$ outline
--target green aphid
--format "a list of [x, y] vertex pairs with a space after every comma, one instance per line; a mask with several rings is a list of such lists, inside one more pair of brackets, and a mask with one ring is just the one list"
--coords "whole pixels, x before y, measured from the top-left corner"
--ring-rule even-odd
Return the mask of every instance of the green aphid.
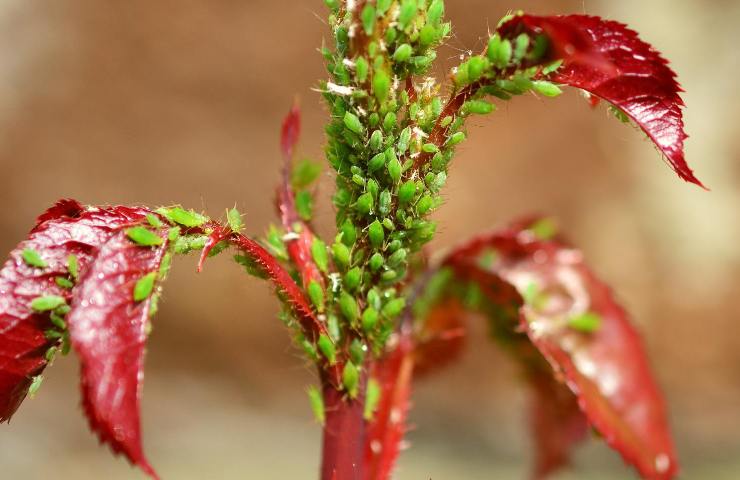
[[387, 251], [391, 253], [393, 253], [400, 249], [403, 244], [402, 243], [399, 239], [395, 238], [387, 245]]
[[167, 252], [162, 258], [159, 269], [158, 274], [158, 280], [165, 280], [168, 274], [171, 267], [172, 259], [172, 252]]
[[22, 251], [21, 255], [24, 262], [29, 266], [37, 268], [43, 268], [47, 267], [47, 263], [42, 259], [40, 253], [33, 249], [27, 248]]
[[350, 266], [351, 255], [350, 250], [345, 244], [341, 243], [335, 243], [332, 245], [332, 249], [334, 261], [337, 267], [342, 270], [346, 270]]
[[356, 300], [353, 296], [348, 293], [343, 291], [340, 295], [339, 300], [339, 305], [340, 311], [345, 318], [350, 324], [354, 324], [358, 320], [360, 313], [358, 305]]
[[545, 56], [549, 48], [549, 40], [547, 36], [543, 34], [536, 36], [531, 52], [528, 57], [533, 60], [538, 60]]
[[380, 16], [384, 15], [388, 10], [392, 4], [393, 0], [377, 0], [376, 5], [376, 7], [377, 15]]
[[620, 108], [613, 105], [609, 105], [609, 110], [614, 116], [616, 118], [621, 122], [624, 123], [630, 123], [630, 117], [621, 109]]
[[363, 57], [359, 57], [355, 64], [355, 70], [357, 82], [361, 84], [366, 82], [368, 75], [369, 70], [369, 66], [367, 60]]
[[419, 35], [419, 42], [422, 48], [426, 48], [436, 42], [439, 37], [437, 28], [431, 24], [427, 24], [420, 30]]
[[342, 336], [342, 332], [337, 315], [330, 313], [327, 316], [327, 328], [330, 338], [335, 342], [339, 342]]
[[325, 422], [325, 407], [321, 393], [318, 388], [312, 385], [307, 388], [307, 393], [309, 400], [310, 405], [315, 419], [319, 424], [323, 426]]
[[427, 10], [427, 22], [432, 25], [438, 26], [441, 20], [444, 15], [445, 8], [444, 4], [444, 0], [433, 0], [429, 6]]
[[333, 11], [337, 11], [339, 9], [340, 5], [340, 0], [324, 0], [325, 5], [331, 10]]
[[385, 282], [394, 282], [398, 280], [399, 274], [396, 270], [388, 269], [381, 273], [381, 280]]
[[373, 156], [368, 163], [368, 171], [372, 173], [380, 169], [385, 163], [386, 159], [386, 155], [382, 152]]
[[358, 135], [362, 135], [364, 132], [364, 127], [361, 121], [354, 113], [347, 111], [344, 116], [343, 121], [346, 128], [352, 132]]
[[63, 297], [55, 295], [48, 295], [34, 298], [30, 304], [31, 309], [37, 312], [45, 312], [49, 311], [54, 310], [63, 305], [66, 305], [66, 301]]
[[311, 247], [311, 251], [313, 260], [316, 265], [322, 272], [327, 273], [328, 271], [329, 258], [328, 255], [326, 245], [322, 240], [318, 238], [314, 238]]
[[319, 350], [326, 359], [330, 365], [334, 365], [336, 362], [336, 352], [334, 344], [330, 339], [330, 338], [323, 334], [321, 334], [317, 341], [317, 346]]
[[342, 238], [342, 242], [350, 248], [356, 241], [357, 236], [357, 232], [356, 228], [350, 220], [346, 219], [343, 223], [341, 227]]
[[558, 226], [556, 222], [551, 218], [546, 217], [538, 220], [527, 229], [538, 239], [544, 241], [551, 240], [557, 235], [558, 231]]
[[369, 145], [372, 150], [376, 152], [382, 148], [383, 137], [382, 133], [379, 129], [372, 132], [370, 139]]
[[261, 265], [252, 258], [247, 256], [237, 254], [233, 257], [235, 261], [239, 264], [243, 266], [248, 274], [258, 278], [264, 279], [268, 278], [267, 273]]
[[397, 47], [393, 55], [393, 60], [400, 63], [403, 63], [409, 60], [413, 52], [413, 49], [411, 45], [407, 43], [404, 43]]
[[489, 63], [487, 59], [479, 56], [473, 56], [468, 60], [467, 65], [467, 69], [468, 79], [470, 82], [474, 82], [481, 78], [481, 77], [489, 67]]
[[[406, 127], [400, 132], [397, 144], [398, 153], [403, 154], [409, 147], [411, 139], [411, 131], [410, 127]], [[415, 103], [412, 107], [417, 104]]]
[[392, 319], [396, 317], [401, 313], [405, 306], [406, 302], [405, 298], [397, 298], [390, 301], [384, 305], [381, 311], [384, 316], [389, 319]]
[[384, 102], [388, 96], [389, 92], [390, 92], [391, 80], [388, 74], [385, 70], [380, 69], [375, 71], [373, 78], [372, 85], [373, 94], [381, 104]]
[[435, 153], [439, 152], [439, 148], [436, 144], [432, 143], [427, 143], [423, 145], [422, 146], [422, 151], [426, 153]]
[[372, 35], [375, 24], [376, 13], [376, 9], [373, 5], [368, 3], [364, 7], [360, 15], [360, 17], [364, 30], [367, 35]]
[[401, 248], [394, 252], [388, 259], [388, 265], [393, 268], [397, 268], [406, 262], [408, 253], [406, 249]]
[[168, 235], [167, 235], [169, 242], [175, 242], [179, 239], [181, 230], [179, 226], [171, 227], [168, 231]]
[[44, 335], [46, 339], [51, 340], [58, 340], [63, 338], [64, 334], [64, 333], [59, 331], [55, 329], [44, 330]]
[[56, 313], [57, 312], [52, 311], [49, 316], [51, 323], [55, 326], [62, 331], [66, 330], [67, 326], [65, 321], [63, 317]]
[[348, 394], [350, 398], [356, 398], [359, 392], [359, 381], [360, 373], [358, 367], [351, 362], [347, 362], [344, 367], [342, 376], [342, 380], [344, 387]]
[[416, 15], [418, 9], [416, 0], [402, 0], [399, 13], [398, 20], [398, 24], [401, 29], [405, 29]]
[[160, 208], [156, 212], [173, 222], [188, 228], [192, 228], [200, 226], [206, 222], [208, 218], [191, 210], [186, 210], [178, 206], [179, 207], [167, 208]]
[[430, 184], [430, 189], [435, 192], [440, 191], [445, 184], [447, 180], [447, 174], [444, 172], [439, 172], [434, 179]]
[[43, 375], [37, 375], [32, 378], [32, 381], [28, 389], [28, 394], [31, 399], [33, 399], [39, 390], [44, 378]]
[[602, 319], [600, 315], [594, 312], [587, 312], [571, 317], [568, 321], [568, 326], [573, 329], [586, 333], [592, 333], [598, 331], [602, 323]]
[[356, 338], [350, 343], [349, 350], [350, 357], [353, 363], [360, 365], [364, 362], [365, 355], [367, 348], [362, 341]]
[[363, 416], [366, 421], [372, 421], [374, 414], [378, 407], [381, 395], [381, 388], [379, 382], [373, 378], [368, 380], [366, 391], [365, 403]]
[[377, 198], [379, 189], [379, 185], [378, 185], [377, 181], [371, 178], [367, 180], [366, 185], [367, 191], [375, 198]]
[[319, 283], [314, 280], [311, 280], [307, 288], [308, 295], [317, 311], [320, 313], [324, 311], [325, 305], [325, 300], [323, 288], [321, 287]]
[[216, 256], [228, 248], [229, 248], [230, 244], [228, 240], [224, 240], [219, 242], [208, 252], [208, 258], [211, 258]]
[[295, 197], [295, 203], [296, 211], [301, 219], [305, 221], [310, 221], [312, 217], [313, 213], [313, 197], [310, 191], [304, 190], [298, 192]]
[[367, 192], [359, 196], [355, 205], [355, 210], [362, 215], [369, 215], [372, 211], [374, 204], [374, 200], [372, 194]]
[[512, 56], [512, 47], [511, 42], [507, 39], [502, 39], [498, 34], [494, 34], [489, 41], [487, 52], [488, 59], [498, 68], [505, 68], [510, 63]]
[[353, 256], [352, 263], [355, 264], [363, 263], [366, 253], [366, 249], [362, 248], [359, 248], [354, 250]]
[[383, 265], [384, 263], [384, 259], [382, 254], [378, 252], [375, 252], [371, 257], [369, 261], [369, 264], [370, 268], [373, 272], [377, 272]]
[[47, 363], [51, 364], [55, 358], [57, 353], [59, 349], [55, 346], [52, 346], [47, 349], [44, 355], [44, 359], [45, 359]]
[[67, 266], [68, 272], [72, 279], [77, 279], [79, 275], [79, 265], [78, 258], [75, 254], [70, 254], [67, 258]]
[[547, 65], [543, 68], [541, 73], [544, 75], [548, 75], [555, 72], [556, 71], [561, 67], [563, 63], [563, 59], [559, 59]]
[[385, 229], [389, 231], [391, 231], [395, 230], [395, 226], [393, 222], [390, 218], [387, 217], [383, 219], [382, 223]]
[[54, 313], [56, 313], [63, 316], [67, 314], [71, 311], [71, 307], [65, 303], [54, 309]]
[[367, 296], [367, 301], [368, 305], [376, 310], [380, 309], [382, 304], [381, 301], [381, 296], [377, 289], [374, 287], [368, 291]]
[[288, 255], [287, 250], [280, 231], [278, 228], [271, 224], [266, 235], [266, 242], [269, 249], [275, 256], [281, 259], [286, 260], [288, 259]]
[[315, 362], [319, 361], [320, 357], [315, 345], [308, 340], [302, 333], [298, 333], [295, 338], [295, 342], [301, 347], [308, 358]]
[[343, 279], [344, 285], [348, 291], [353, 292], [358, 288], [362, 279], [362, 270], [358, 267], [354, 267], [348, 271], [345, 275]]
[[483, 115], [491, 113], [495, 110], [495, 106], [487, 101], [481, 100], [470, 100], [464, 103], [462, 108], [465, 113], [475, 114], [479, 114]]
[[525, 33], [520, 33], [515, 40], [513, 50], [513, 59], [518, 63], [526, 54], [530, 44], [530, 40], [529, 36]]
[[398, 159], [394, 155], [392, 159], [388, 162], [387, 167], [388, 173], [393, 183], [395, 184], [399, 182], [401, 177], [402, 171], [402, 166]]
[[146, 215], [146, 219], [150, 226], [154, 227], [155, 228], [162, 228], [164, 225], [159, 218], [159, 217], [153, 214], [150, 213]]
[[304, 159], [296, 164], [291, 175], [291, 184], [294, 189], [298, 190], [306, 188], [316, 181], [320, 176], [322, 167], [319, 163], [306, 159]]
[[416, 206], [417, 213], [420, 215], [425, 215], [433, 208], [434, 204], [434, 200], [431, 195], [425, 194], [418, 202]]
[[547, 81], [541, 80], [531, 82], [533, 90], [542, 95], [548, 97], [556, 97], [562, 94], [562, 90], [557, 85]]
[[148, 299], [152, 292], [154, 287], [155, 280], [157, 276], [157, 272], [150, 272], [139, 279], [136, 283], [134, 287], [133, 293], [133, 297], [135, 302], [140, 302]]
[[453, 146], [458, 144], [462, 142], [466, 139], [466, 136], [464, 132], [456, 132], [449, 137], [446, 143], [447, 146]]
[[381, 216], [387, 215], [390, 211], [392, 199], [392, 196], [389, 190], [385, 189], [380, 193], [378, 203], [378, 210]]
[[72, 289], [75, 285], [72, 281], [65, 277], [59, 276], [55, 278], [55, 283], [60, 287], [66, 289]]
[[397, 115], [393, 112], [388, 112], [385, 116], [383, 122], [383, 128], [386, 132], [390, 132], [396, 127], [397, 123]]
[[373, 247], [377, 249], [382, 247], [385, 238], [384, 229], [381, 223], [377, 219], [369, 225], [368, 230], [368, 236], [370, 243]]
[[378, 311], [371, 307], [365, 309], [362, 315], [362, 327], [364, 331], [369, 333], [374, 329], [378, 322], [379, 316]]
[[148, 229], [142, 226], [136, 226], [126, 230], [126, 234], [130, 240], [140, 246], [157, 246], [162, 244], [163, 240], [160, 236]]

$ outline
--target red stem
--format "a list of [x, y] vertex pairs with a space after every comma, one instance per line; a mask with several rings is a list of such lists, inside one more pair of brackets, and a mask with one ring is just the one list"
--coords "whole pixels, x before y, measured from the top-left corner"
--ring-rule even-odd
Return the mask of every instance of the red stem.
[[327, 381], [323, 382], [323, 396], [326, 415], [326, 419], [323, 431], [323, 441], [321, 475], [321, 480], [362, 480], [364, 475], [364, 451], [365, 435], [364, 404], [365, 382], [363, 378], [359, 397], [353, 400], [348, 398], [346, 392], [338, 390]]

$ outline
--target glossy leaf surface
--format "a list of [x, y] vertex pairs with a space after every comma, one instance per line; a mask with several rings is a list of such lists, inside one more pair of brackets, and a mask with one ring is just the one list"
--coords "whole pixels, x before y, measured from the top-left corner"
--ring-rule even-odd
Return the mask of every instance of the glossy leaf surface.
[[[650, 371], [643, 347], [636, 330], [631, 325], [624, 310], [614, 301], [611, 291], [585, 266], [581, 253], [556, 240], [537, 238], [537, 222], [526, 221], [500, 232], [478, 237], [454, 250], [446, 259], [459, 277], [479, 285], [485, 296], [506, 307], [513, 301], [519, 304], [520, 328], [552, 367], [557, 378], [561, 378], [577, 398], [578, 404], [590, 422], [602, 435], [610, 446], [616, 450], [646, 478], [671, 479], [679, 469], [668, 426], [664, 402]], [[583, 331], [581, 323], [573, 322], [587, 313], [599, 319], [598, 328]], [[499, 283], [513, 286], [518, 294], [513, 298], [503, 285], [496, 285], [497, 277]], [[554, 461], [542, 461], [544, 465], [561, 463], [558, 452], [552, 452]], [[480, 260], [485, 251], [487, 261]]]
[[[59, 340], [48, 340], [52, 314], [64, 315], [72, 345], [80, 357], [83, 404], [92, 429], [117, 452], [121, 452], [150, 475], [155, 476], [142, 451], [139, 412], [139, 402], [143, 378], [144, 344], [151, 298], [136, 303], [133, 291], [138, 280], [148, 273], [157, 271], [167, 248], [166, 231], [159, 232], [163, 242], [155, 248], [137, 245], [127, 234], [127, 228], [145, 225], [150, 211], [142, 208], [114, 207], [84, 207], [73, 200], [62, 200], [42, 215], [28, 238], [14, 250], [0, 273], [0, 399], [2, 419], [8, 419], [25, 396], [32, 376], [39, 374], [47, 364], [47, 350]], [[61, 310], [34, 312], [32, 306], [34, 299], [60, 296], [71, 309], [68, 313]], [[46, 266], [30, 267], [21, 258], [22, 250], [37, 251]], [[59, 285], [58, 278], [63, 278], [74, 286], [71, 290]]]
[[[524, 31], [534, 35], [543, 34], [549, 39], [549, 48], [545, 57], [546, 62], [563, 59], [562, 67], [547, 77], [554, 81], [579, 88], [616, 106], [641, 127], [665, 156], [679, 177], [689, 182], [703, 186], [686, 163], [684, 155], [684, 141], [687, 136], [684, 131], [682, 108], [684, 104], [680, 96], [681, 89], [676, 79], [676, 75], [662, 56], [653, 48], [638, 37], [637, 33], [620, 23], [586, 15], [548, 16], [520, 15], [513, 18], [500, 27], [499, 32], [503, 37], [512, 39]], [[544, 63], [539, 58], [534, 64]]]

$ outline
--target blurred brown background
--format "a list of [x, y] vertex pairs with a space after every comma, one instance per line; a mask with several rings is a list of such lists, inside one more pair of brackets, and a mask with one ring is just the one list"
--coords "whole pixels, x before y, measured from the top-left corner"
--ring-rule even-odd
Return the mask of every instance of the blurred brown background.
[[[475, 232], [532, 210], [555, 214], [601, 275], [613, 284], [640, 327], [669, 403], [686, 479], [740, 479], [740, 261], [738, 200], [740, 196], [739, 74], [740, 3], [732, 0], [520, 0], [516, 1], [447, 0], [456, 35], [440, 55], [449, 66], [462, 51], [480, 49], [485, 31], [512, 7], [540, 13], [587, 12], [625, 21], [670, 58], [686, 90], [687, 157], [711, 194], [677, 180], [641, 134], [610, 119], [602, 108], [592, 112], [574, 91], [552, 102], [529, 97], [510, 102], [489, 118], [476, 120], [453, 168], [445, 206], [436, 215], [441, 224], [435, 246], [445, 247]], [[58, 198], [70, 196], [87, 203], [183, 204], [218, 214], [235, 203], [245, 213], [249, 231], [259, 234], [273, 218], [271, 200], [278, 167], [278, 125], [296, 93], [301, 97], [305, 123], [301, 154], [319, 159], [326, 114], [313, 87], [325, 71], [316, 49], [327, 35], [322, 1], [212, 0], [0, 0], [0, 251], [7, 252], [24, 236], [36, 215]], [[182, 259], [174, 270], [150, 343], [144, 406], [145, 443], [152, 461], [165, 479], [316, 478], [320, 431], [312, 422], [303, 390], [315, 377], [290, 346], [267, 286], [247, 277], [225, 259], [212, 262], [203, 274], [194, 275], [194, 259]], [[410, 448], [400, 463], [397, 479], [524, 478], [531, 453], [525, 427], [525, 395], [509, 362], [486, 341], [484, 327], [475, 324], [469, 350], [458, 365], [417, 386]], [[143, 476], [96, 444], [78, 407], [77, 364], [72, 355], [53, 365], [37, 398], [26, 402], [10, 425], [0, 426], [0, 477], [4, 479], [137, 479]], [[576, 468], [558, 478], [633, 478], [617, 457], [595, 441], [578, 450]], [[332, 233], [332, 211], [325, 201], [319, 214], [321, 232]], [[332, 183], [327, 173], [320, 190], [328, 196]]]

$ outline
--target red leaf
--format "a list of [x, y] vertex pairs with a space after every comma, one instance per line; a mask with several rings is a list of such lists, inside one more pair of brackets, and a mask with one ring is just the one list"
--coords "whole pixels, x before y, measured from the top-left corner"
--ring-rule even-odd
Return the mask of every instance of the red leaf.
[[[133, 299], [133, 285], [142, 275], [158, 268], [167, 241], [155, 249], [135, 246], [126, 236], [124, 229], [143, 222], [149, 210], [124, 207], [85, 208], [75, 201], [65, 200], [58, 203], [41, 216], [31, 235], [14, 250], [0, 273], [0, 416], [4, 420], [9, 418], [26, 395], [31, 377], [40, 373], [46, 365], [44, 354], [56, 341], [48, 341], [43, 333], [52, 327], [48, 313], [34, 313], [30, 307], [32, 300], [40, 296], [61, 295], [72, 308], [66, 319], [73, 346], [81, 357], [83, 401], [92, 429], [117, 452], [121, 452], [150, 475], [155, 476], [141, 449], [138, 405], [142, 380], [144, 329], [148, 316], [149, 300], [136, 304]], [[68, 257], [75, 254], [79, 267], [78, 282], [72, 291], [56, 285], [56, 277], [72, 278], [68, 269]], [[46, 266], [29, 266], [22, 259], [22, 251], [29, 248], [39, 254]]]
[[[609, 289], [584, 265], [581, 253], [557, 241], [541, 240], [520, 224], [501, 232], [479, 237], [455, 250], [447, 261], [468, 278], [495, 274], [515, 287], [523, 297], [530, 297], [521, 310], [522, 316], [521, 327], [578, 399], [578, 404], [590, 422], [604, 437], [609, 445], [616, 450], [647, 479], [670, 479], [677, 473], [678, 465], [668, 426], [663, 399], [653, 379], [638, 334], [628, 321], [625, 313], [615, 302]], [[586, 333], [570, 326], [573, 318], [588, 312], [598, 314], [602, 324], [594, 331]], [[498, 258], [490, 267], [490, 273], [481, 269], [475, 262], [477, 255], [487, 248], [494, 248]]]
[[500, 27], [501, 36], [512, 38], [523, 30], [536, 34], [544, 33], [550, 41], [549, 60], [563, 59], [564, 63], [561, 69], [549, 76], [552, 80], [582, 89], [617, 106], [639, 125], [667, 158], [675, 172], [684, 180], [703, 187], [687, 164], [684, 157], [684, 141], [687, 136], [684, 131], [682, 112], [683, 102], [679, 94], [682, 90], [676, 80], [676, 75], [668, 66], [668, 62], [648, 44], [639, 39], [637, 33], [620, 23], [586, 15], [552, 16], [523, 15], [515, 17]]
[[82, 279], [76, 291], [68, 321], [72, 344], [81, 359], [83, 404], [92, 428], [104, 443], [109, 443], [115, 452], [121, 452], [152, 477], [156, 475], [144, 456], [141, 443], [140, 400], [142, 391], [145, 344], [150, 311], [151, 297], [141, 302], [134, 302], [133, 291], [135, 284], [142, 276], [158, 270], [167, 248], [166, 234], [160, 247], [155, 248], [138, 246], [131, 241], [123, 230], [119, 230], [101, 247], [94, 263]]

